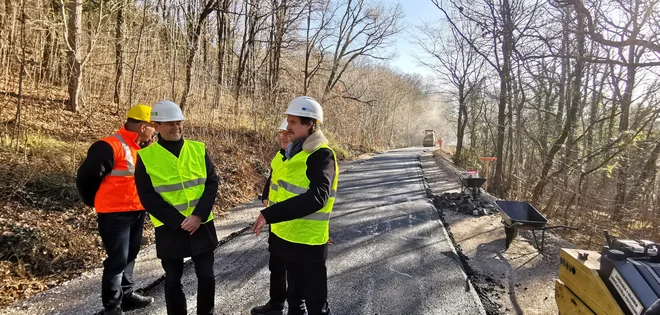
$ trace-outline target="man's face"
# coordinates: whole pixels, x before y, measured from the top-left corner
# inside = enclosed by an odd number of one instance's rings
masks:
[[[181,139],[183,130],[183,121],[176,121],[174,122],[163,122],[155,124],[156,130],[159,134],[162,139],[169,141],[177,141]]]
[[[286,149],[286,148],[291,141],[291,133],[287,130],[281,130],[279,133],[280,146],[282,149]]]
[[[140,126],[138,134],[138,143],[149,142],[151,141],[155,133],[155,127],[153,123],[147,123],[145,122],[140,124]]]
[[[296,141],[303,138],[307,137],[309,134],[310,124],[302,124],[299,116],[288,115],[287,119],[288,123],[287,130],[292,133],[291,141]]]

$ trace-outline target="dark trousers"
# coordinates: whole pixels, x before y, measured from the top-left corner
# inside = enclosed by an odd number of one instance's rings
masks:
[[[271,254],[269,261],[269,268],[271,272],[270,301],[273,303],[284,302],[284,295],[288,301],[289,307],[288,315],[300,315],[305,314],[305,307],[308,315],[322,315],[331,314],[327,301],[327,270],[324,261],[303,263],[286,261]],[[284,278],[288,284],[284,283]]]
[[[197,314],[202,315],[213,314],[215,301],[215,281],[213,269],[214,259],[214,252],[211,250],[197,256],[192,256],[198,281],[197,296]],[[165,272],[165,296],[167,312],[168,315],[183,315],[187,314],[187,307],[186,300],[181,281],[183,273],[183,258],[178,259],[162,259],[161,262]]]
[[[98,228],[107,256],[103,263],[104,268],[102,279],[102,300],[104,308],[115,308],[120,306],[121,301],[124,296],[129,295],[133,292],[133,272],[135,261],[141,245],[144,220],[146,215],[145,211],[131,211],[129,212],[107,213],[99,213],[97,218]]]
[[[287,279],[286,266],[283,260],[279,259],[273,255],[270,255],[269,260],[270,282],[270,299],[269,303],[273,305],[283,306],[287,298]]]

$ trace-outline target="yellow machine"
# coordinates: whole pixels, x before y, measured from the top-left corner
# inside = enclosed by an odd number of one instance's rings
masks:
[[[588,251],[572,249],[561,249],[560,257],[559,278],[556,282],[556,290],[555,294],[556,300],[560,314],[572,314],[625,315],[599,275],[600,265],[600,253],[593,251]]]
[[[559,276],[555,284],[555,297],[559,312],[563,315],[571,314],[580,315],[592,314],[601,315],[643,315],[656,314],[660,299],[660,257],[657,245],[649,241],[611,240],[609,234],[605,233],[609,245],[604,247],[602,252],[574,249],[561,249],[560,257]]]

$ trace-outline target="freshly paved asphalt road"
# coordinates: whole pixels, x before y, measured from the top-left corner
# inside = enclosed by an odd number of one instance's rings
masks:
[[[426,195],[419,159],[422,148],[407,148],[378,155],[369,160],[346,165],[341,169],[337,200],[330,223],[333,241],[328,258],[329,302],[333,313],[338,315],[387,314],[399,315],[420,314],[485,314],[481,303],[461,268],[455,252],[432,204]],[[217,281],[216,296],[216,314],[249,314],[250,308],[268,301],[268,269],[267,232],[256,238],[249,230],[231,239],[216,250],[215,272]],[[126,314],[166,314],[162,281],[145,292],[157,300],[147,308]],[[193,265],[187,265],[183,283],[188,299],[189,314],[195,314],[196,282]],[[257,217],[257,208],[252,208],[253,218]]]

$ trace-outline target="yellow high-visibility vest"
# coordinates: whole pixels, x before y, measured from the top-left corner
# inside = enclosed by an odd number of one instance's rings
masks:
[[[274,175],[275,176],[279,176],[275,174],[278,172],[281,172],[284,165],[283,161],[284,157],[280,151],[278,151],[276,155],[271,162],[271,181],[269,189],[268,205],[273,204],[273,199],[275,196],[275,192],[277,188],[277,186],[272,179]]]
[[[178,158],[159,144],[155,143],[137,152],[140,157],[152,182],[155,191],[169,204],[179,211],[183,216],[187,217],[191,215],[204,192],[207,173],[205,157],[205,147],[204,143],[193,141],[185,140]],[[154,227],[163,226],[162,222],[150,215]],[[206,220],[202,217],[203,223],[210,222],[213,218],[212,211]]]
[[[309,245],[322,245],[327,243],[329,236],[329,226],[330,216],[335,202],[338,180],[338,167],[335,153],[329,146],[322,144],[311,152],[301,151],[288,160],[283,161],[282,166],[277,171],[273,169],[273,174],[271,178],[271,194],[269,198],[273,204],[292,198],[306,192],[310,186],[310,181],[307,177],[307,160],[311,154],[322,148],[330,149],[335,157],[335,175],[332,183],[330,195],[325,206],[316,212],[299,219],[277,223],[271,225],[271,232],[283,239],[290,242]]]

